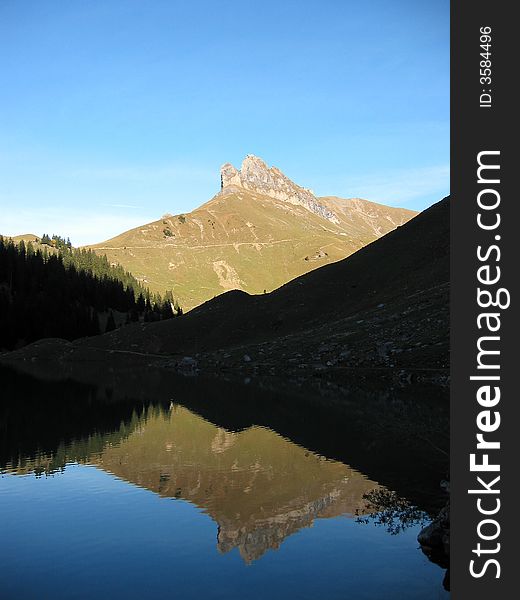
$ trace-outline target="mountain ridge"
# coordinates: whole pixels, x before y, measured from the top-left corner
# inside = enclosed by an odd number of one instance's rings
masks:
[[[225,179],[221,179],[221,192],[189,213],[164,216],[160,219],[132,229],[104,242],[88,246],[97,253],[106,254],[110,261],[121,264],[152,290],[172,289],[184,309],[189,310],[226,291],[238,289],[254,294],[272,291],[289,281],[320,266],[340,260],[415,216],[416,212],[399,208],[387,207],[359,199],[341,201],[335,197],[316,198],[310,191],[293,183],[274,167],[270,169],[259,159],[251,156],[244,161],[246,168],[243,174],[232,167]],[[308,203],[312,201],[321,208],[317,211]],[[322,211],[335,215],[333,219],[325,217]],[[283,183],[272,184],[273,176]],[[271,196],[265,186],[273,188]]]
[[[207,373],[229,369],[240,372],[278,374],[291,372],[299,378],[311,376],[315,373],[341,375],[346,369],[357,368],[417,369],[432,372],[447,372],[449,362],[449,196],[405,224],[347,258],[298,277],[269,294],[253,296],[238,290],[233,290],[203,304],[180,318],[161,323],[132,325],[108,334],[75,342],[74,352],[80,353],[95,350],[176,356],[194,356]]]

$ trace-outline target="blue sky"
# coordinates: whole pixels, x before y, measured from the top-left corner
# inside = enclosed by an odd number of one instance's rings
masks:
[[[100,241],[167,213],[187,212],[218,193],[220,164],[230,161],[238,167],[245,154],[254,153],[318,195],[357,196],[397,206],[422,209],[449,193],[449,0],[322,0],[248,1],[240,0],[152,0],[1,0],[0,17],[0,233],[57,233],[70,237],[76,245]]]

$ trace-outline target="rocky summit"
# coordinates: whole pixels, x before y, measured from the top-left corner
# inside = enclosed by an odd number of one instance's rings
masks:
[[[269,292],[297,277],[321,266],[341,260],[406,222],[417,214],[413,211],[381,205],[366,200],[331,197],[317,198],[311,191],[296,184],[275,167],[270,168],[259,158],[249,155],[238,170],[229,164],[223,165],[220,176],[221,189],[212,199],[187,214],[164,215],[161,219],[135,228],[107,241],[90,246],[96,253],[105,254],[111,262],[120,264],[151,290],[161,293],[171,288],[185,312],[227,291],[238,289],[255,295]]]
[[[276,167],[269,168],[263,160],[249,153],[243,161],[239,171],[228,162],[221,167],[221,190],[232,187],[241,188],[293,204],[303,206],[309,210],[337,224],[339,219],[333,212],[319,202],[311,190],[301,187],[293,182]]]

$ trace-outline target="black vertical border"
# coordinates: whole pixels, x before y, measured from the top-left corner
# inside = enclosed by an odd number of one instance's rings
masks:
[[[453,600],[499,600],[519,597],[520,563],[519,514],[520,498],[515,492],[520,475],[520,431],[518,378],[520,380],[520,330],[518,317],[520,266],[520,219],[517,207],[520,202],[520,192],[514,189],[520,169],[516,162],[520,155],[514,144],[518,129],[518,100],[514,88],[518,80],[518,21],[513,14],[515,3],[499,0],[452,0],[451,7],[451,322],[452,377],[451,398],[451,587]],[[496,570],[491,568],[478,580],[469,573],[469,561],[477,556],[471,552],[478,542],[477,525],[483,517],[476,509],[476,496],[468,494],[468,489],[475,489],[476,473],[470,473],[469,456],[475,449],[479,407],[475,399],[478,384],[469,380],[470,375],[476,374],[477,338],[477,269],[479,265],[476,254],[477,245],[488,246],[496,233],[501,235],[501,286],[509,289],[512,298],[510,308],[501,312],[501,400],[500,404],[501,426],[497,437],[502,448],[492,454],[501,463],[501,510],[496,516],[501,525],[500,552],[492,556],[500,560],[501,578],[495,579]],[[500,193],[501,226],[498,232],[482,232],[477,225],[477,195],[482,186],[477,185],[477,154],[484,150],[500,150],[500,184],[496,188]],[[479,98],[484,87],[480,81],[480,27],[492,27],[492,108],[480,108]]]

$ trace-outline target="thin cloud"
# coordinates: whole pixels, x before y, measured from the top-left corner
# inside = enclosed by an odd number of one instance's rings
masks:
[[[139,226],[145,223],[153,221],[156,217],[140,213],[131,216],[111,213],[96,214],[83,212],[59,212],[55,210],[48,210],[44,211],[26,211],[14,213],[10,215],[3,215],[0,224],[0,233],[11,236],[28,233],[40,236],[44,233],[62,235],[70,238],[74,246],[89,245],[107,240],[125,231]]]
[[[127,204],[102,204],[102,206],[109,207],[127,209],[125,208],[135,209],[139,209],[143,208],[142,206]]]
[[[174,180],[183,179],[203,181],[214,180],[215,174],[213,169],[207,169],[196,167],[190,165],[174,164],[176,165],[151,166],[131,165],[101,167],[91,166],[83,166],[67,170],[66,175],[75,178],[83,178],[101,180],[152,182],[159,180],[170,179]]]
[[[450,175],[450,168],[448,164],[428,167],[400,170],[392,170],[353,177],[342,183],[341,188],[345,191],[345,195],[352,197],[360,197],[390,205],[404,205],[422,199],[439,196],[449,193]]]

